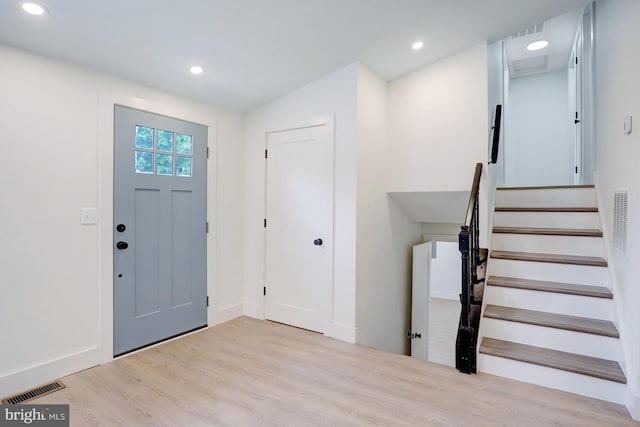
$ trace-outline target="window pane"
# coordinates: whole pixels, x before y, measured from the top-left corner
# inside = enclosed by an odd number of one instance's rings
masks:
[[[157,175],[173,175],[173,155],[169,154],[157,154]]]
[[[192,155],[192,136],[178,133],[176,136],[177,144],[176,152],[180,154],[185,154]]]
[[[172,152],[173,150],[173,137],[174,133],[169,131],[159,130],[157,132],[157,149],[161,151]]]
[[[137,173],[153,173],[154,171],[153,156],[153,152],[137,151],[135,153],[135,167]]]
[[[135,143],[136,147],[142,148],[153,149],[153,137],[154,129],[152,128],[137,125],[136,128]]]
[[[183,176],[192,177],[192,160],[190,157],[176,156],[176,176]]]

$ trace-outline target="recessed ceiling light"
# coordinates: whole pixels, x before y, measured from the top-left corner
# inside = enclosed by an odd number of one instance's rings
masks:
[[[22,4],[22,9],[26,12],[33,15],[42,15],[48,13],[48,11],[46,7],[42,5],[36,3],[28,2],[27,2]]]
[[[532,51],[536,51],[544,48],[548,46],[549,42],[545,40],[538,40],[527,45],[527,50]]]
[[[421,41],[417,41],[412,44],[412,49],[415,50],[420,50],[424,45],[425,44]]]
[[[190,72],[197,75],[202,73],[203,72],[203,68],[199,66],[193,66],[190,68]]]

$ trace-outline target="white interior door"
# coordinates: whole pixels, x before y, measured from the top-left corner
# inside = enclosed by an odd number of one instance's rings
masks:
[[[271,133],[267,135],[266,242],[266,262],[265,315],[267,319],[319,332],[324,332],[324,326],[329,314],[329,301],[332,279],[333,247],[333,140],[332,127],[328,125],[310,127]]]
[[[421,360],[428,360],[428,320],[430,296],[429,297],[430,282],[430,271],[432,251],[432,242],[427,242],[413,247],[412,289],[411,336],[411,356]]]
[[[569,87],[573,94],[573,98],[572,102],[574,107],[573,117],[574,157],[574,184],[583,184],[583,106],[582,95],[583,81],[582,64],[583,60],[582,55],[582,30],[579,31],[574,49],[574,54],[572,58],[574,69],[573,87]]]

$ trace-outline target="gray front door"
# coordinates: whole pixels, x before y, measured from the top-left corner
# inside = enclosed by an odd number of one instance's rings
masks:
[[[114,135],[115,142],[114,166],[114,356],[169,338],[207,325],[206,280],[206,171],[207,128],[200,125],[116,105]]]

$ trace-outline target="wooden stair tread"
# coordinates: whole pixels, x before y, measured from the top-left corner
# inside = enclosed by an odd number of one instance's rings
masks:
[[[497,189],[498,191],[521,190],[545,190],[552,189],[576,189],[595,188],[595,185],[558,185],[554,186],[534,186],[512,187],[498,187]]]
[[[602,231],[593,229],[577,229],[555,228],[518,227],[493,227],[493,233],[522,234],[542,235],[565,236],[601,237],[603,236]]]
[[[493,276],[487,280],[487,285],[520,289],[576,295],[612,299],[613,295],[609,289],[603,286],[583,285],[568,283],[541,281],[517,278]]]
[[[598,207],[496,207],[495,210],[497,212],[529,212],[552,213],[598,213]]]
[[[513,322],[521,323],[585,333],[615,338],[619,338],[619,333],[615,326],[611,321],[581,317],[552,313],[522,309],[493,305],[487,305],[484,313],[484,317]]]
[[[626,378],[619,364],[614,361],[576,354],[505,341],[484,337],[480,347],[480,353],[547,367],[607,380],[619,383],[626,384]]]
[[[607,262],[604,258],[596,257],[570,255],[552,254],[529,253],[523,252],[500,251],[491,251],[490,257],[494,259],[500,259],[537,262],[566,264],[607,267]]]

